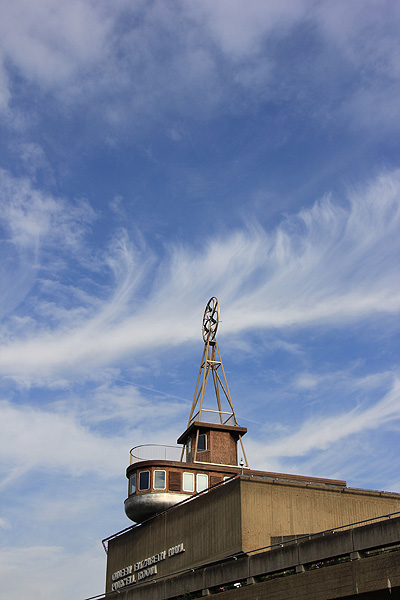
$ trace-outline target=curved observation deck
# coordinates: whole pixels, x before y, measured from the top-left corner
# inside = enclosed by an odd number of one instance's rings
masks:
[[[180,502],[191,495],[183,491],[180,481],[182,477],[181,473],[183,465],[182,460],[184,452],[184,446],[174,446],[155,444],[146,444],[133,447],[130,451],[130,465],[127,470],[127,475],[129,480],[128,497],[125,501],[125,513],[132,521],[141,522],[159,512],[163,511]]]
[[[212,464],[208,462],[194,461],[186,443],[180,446],[169,446],[154,444],[135,446],[130,452],[130,464],[127,469],[128,487],[128,496],[125,501],[125,513],[132,521],[141,522],[220,482],[224,479],[231,477],[239,472],[240,467],[227,464]],[[198,454],[208,455],[209,438],[203,433],[204,450]]]

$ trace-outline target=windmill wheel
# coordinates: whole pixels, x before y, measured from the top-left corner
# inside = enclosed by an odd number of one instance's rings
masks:
[[[203,319],[202,334],[203,332],[203,339],[205,342],[214,340],[217,331],[219,320],[219,305],[217,297],[212,297],[207,304],[204,314]]]

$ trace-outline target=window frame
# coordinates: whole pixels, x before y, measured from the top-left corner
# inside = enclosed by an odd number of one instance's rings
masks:
[[[135,493],[136,493],[137,485],[137,473],[135,472],[131,474],[129,478],[129,487],[128,494],[131,495]],[[134,484],[133,482],[134,480]]]
[[[208,474],[201,473],[197,473],[196,476],[196,491],[197,493],[201,492],[205,490],[209,487],[209,479]],[[200,478],[205,478],[207,479],[207,483],[205,487],[201,487],[199,484]]]
[[[182,483],[182,490],[185,492],[195,493],[195,480],[194,473],[188,472],[183,472]],[[186,475],[190,475],[192,479],[192,484],[190,487],[193,489],[187,489],[187,487],[185,485],[185,477]]]
[[[203,433],[205,434],[199,434],[198,439],[197,448],[197,452],[202,452],[207,451],[207,434]],[[200,438],[204,439],[204,448],[200,448]]]
[[[154,469],[153,474],[153,489],[156,490],[165,490],[166,488],[166,479],[167,479],[166,475],[166,471],[161,469]],[[156,473],[163,473],[164,475],[164,483],[163,487],[156,487]]]
[[[150,474],[150,470],[146,470],[144,471],[140,471],[139,474],[139,479],[137,489],[139,491],[145,491],[150,489],[150,481],[151,483]],[[144,474],[148,474],[148,487],[141,487],[141,475]]]
[[[187,440],[186,447],[186,458],[187,462],[192,462],[192,438],[189,436]]]

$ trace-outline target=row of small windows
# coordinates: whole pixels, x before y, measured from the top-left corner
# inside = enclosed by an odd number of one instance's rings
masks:
[[[195,484],[194,478],[194,474],[189,472],[183,472],[183,491],[190,492],[194,492],[195,490],[194,484]],[[208,488],[208,474],[196,474],[196,492],[200,492]]]
[[[136,472],[129,477],[129,494],[133,494],[137,491],[144,491],[150,489],[150,471],[140,471],[138,481]],[[153,490],[162,490],[166,488],[166,470],[153,470]],[[195,478],[193,473],[185,472],[183,474],[182,488],[184,492],[195,492]],[[196,474],[196,491],[200,492],[208,488],[208,474]]]

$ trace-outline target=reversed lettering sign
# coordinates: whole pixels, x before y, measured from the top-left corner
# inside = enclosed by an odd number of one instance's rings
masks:
[[[185,550],[183,546],[183,543],[182,543],[168,549],[168,557],[171,557],[177,554],[184,552]]]
[[[112,583],[112,588],[111,586],[112,591],[116,591],[117,590],[133,583],[135,583],[135,575],[133,574],[118,580],[117,580]]]
[[[112,591],[115,591],[132,584],[157,574],[157,563],[181,553],[186,552],[183,543],[181,543],[171,547],[167,550],[164,550],[149,557],[143,559],[137,562],[133,565],[129,565],[113,573],[111,577],[112,581]]]
[[[142,561],[138,561],[138,562],[134,564],[134,571],[138,571],[150,565],[152,565],[163,560],[165,560],[166,556],[166,551],[162,551],[162,552],[156,554],[151,557],[143,559]]]

